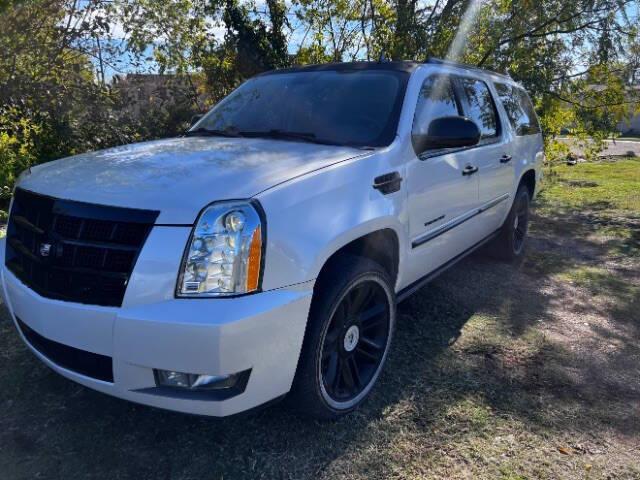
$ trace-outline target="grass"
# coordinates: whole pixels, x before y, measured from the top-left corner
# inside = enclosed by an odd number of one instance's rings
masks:
[[[609,158],[598,162],[584,163],[573,166],[562,165],[554,167],[547,175],[547,188],[543,191],[537,207],[540,220],[533,228],[539,232],[543,229],[552,229],[555,233],[565,235],[578,235],[602,244],[604,249],[611,257],[630,256],[635,257],[640,256],[640,158],[630,159],[613,159]]]
[[[69,382],[43,367],[21,344],[5,313],[0,320],[0,409],[0,477],[10,479],[55,478],[165,479],[310,478],[385,479],[389,478],[584,479],[640,479],[640,290],[639,220],[640,162],[636,159],[557,167],[537,205],[525,260],[513,265],[498,263],[479,255],[464,261],[399,306],[399,325],[390,358],[375,392],[365,406],[347,418],[334,423],[319,423],[295,416],[280,404],[250,415],[221,419],[200,418],[147,408],[104,396]]]
[[[568,209],[611,209],[640,214],[640,158],[629,159],[615,160],[607,159],[597,162],[579,164],[575,166],[562,165],[555,167],[551,174],[551,183],[544,193],[544,198],[553,206],[561,206]]]

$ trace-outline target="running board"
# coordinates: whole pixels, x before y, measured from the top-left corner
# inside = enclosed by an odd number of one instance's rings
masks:
[[[418,290],[464,258],[498,236],[500,229],[498,229],[480,241],[434,270],[397,293],[397,304],[405,300]]]

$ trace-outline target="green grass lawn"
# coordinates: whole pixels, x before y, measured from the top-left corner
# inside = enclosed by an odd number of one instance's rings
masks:
[[[478,255],[465,260],[399,306],[399,323],[389,361],[374,393],[363,409],[336,423],[319,423],[295,416],[280,404],[249,415],[223,419],[200,418],[147,408],[104,396],[69,382],[44,367],[21,344],[6,314],[0,318],[0,409],[0,479],[62,478],[173,479],[305,478],[314,479],[462,478],[507,479],[640,479],[640,199],[640,160],[622,160],[556,167],[535,209],[526,258],[517,264],[503,264]]]
[[[564,208],[583,209],[612,209],[640,213],[640,158],[631,158],[614,161],[610,159],[589,163],[582,163],[574,166],[560,165],[555,167],[549,174],[548,184],[543,195],[544,199],[553,206],[560,206]]]

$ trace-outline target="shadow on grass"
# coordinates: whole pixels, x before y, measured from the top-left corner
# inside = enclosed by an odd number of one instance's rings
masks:
[[[418,448],[439,450],[455,439],[481,433],[487,426],[487,415],[516,419],[534,431],[587,432],[607,427],[629,436],[640,433],[640,425],[627,406],[639,396],[638,381],[610,374],[613,370],[638,371],[628,363],[638,356],[638,325],[630,320],[638,300],[622,292],[607,313],[617,322],[628,322],[625,334],[605,328],[594,330],[597,337],[623,342],[624,347],[608,357],[586,357],[536,336],[534,327],[541,322],[557,322],[553,306],[566,300],[567,291],[551,288],[550,277],[579,269],[583,264],[606,256],[607,247],[579,235],[582,243],[568,253],[561,239],[568,234],[569,217],[541,221],[534,231],[528,258],[516,265],[496,263],[478,255],[466,260],[399,306],[399,322],[393,350],[375,393],[363,409],[336,423],[318,423],[295,416],[279,405],[247,415],[223,419],[202,418],[157,410],[114,399],[73,384],[46,369],[20,343],[5,315],[0,323],[0,350],[5,367],[0,373],[0,406],[4,412],[0,420],[0,464],[7,466],[7,478],[33,478],[39,471],[44,477],[86,478],[90,477],[131,478],[285,478],[316,477],[331,470],[370,472],[381,478],[393,473],[386,459],[407,428],[421,432]],[[608,278],[593,278],[594,288],[616,293],[620,285]],[[340,459],[349,456],[349,465],[340,465]],[[451,409],[462,404],[461,411]]]

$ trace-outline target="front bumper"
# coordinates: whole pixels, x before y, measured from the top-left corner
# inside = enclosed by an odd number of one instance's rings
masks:
[[[299,357],[312,294],[313,282],[256,294],[226,299],[173,299],[174,280],[167,283],[163,274],[170,267],[173,280],[177,271],[173,256],[164,256],[168,236],[184,237],[178,228],[152,232],[139,259],[122,307],[105,307],[65,302],[42,297],[21,283],[4,265],[4,244],[0,244],[2,295],[23,340],[42,361],[61,375],[93,389],[127,400],[166,409],[203,415],[224,416],[247,410],[285,394],[290,390]],[[153,369],[159,369],[211,375],[226,375],[251,370],[245,390],[230,398],[216,398],[203,395],[189,396],[178,390],[173,393],[156,389]],[[18,319],[34,332],[48,340],[84,351],[111,358],[113,367],[113,382],[99,380],[62,367],[38,351],[25,337],[18,325]],[[171,292],[165,291],[170,282]]]

